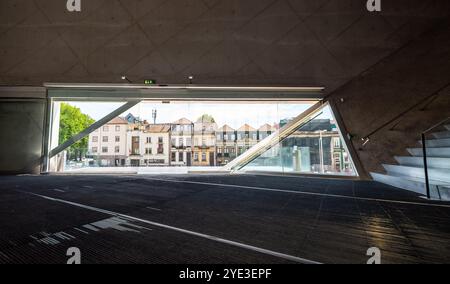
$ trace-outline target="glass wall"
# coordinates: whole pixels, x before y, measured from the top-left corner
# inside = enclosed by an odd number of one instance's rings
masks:
[[[96,129],[87,136],[51,160],[51,171],[80,172],[106,172],[115,171],[135,173],[179,173],[194,169],[221,169],[263,141],[277,136],[281,129],[312,106],[315,102],[179,102],[167,102],[143,101],[127,111],[111,118],[109,122]],[[343,143],[330,109],[325,107],[319,116],[301,127],[250,163],[240,169],[247,171],[266,171],[354,175],[352,163]],[[68,102],[58,102],[59,116],[58,140],[53,137],[53,149],[68,139],[121,106],[123,102]]]
[[[242,167],[241,170],[246,171],[264,171],[290,173],[319,174],[334,175],[343,175],[354,176],[356,175],[351,158],[344,143],[330,107],[326,105],[320,113],[313,119],[297,128],[294,132],[248,164]],[[280,128],[289,123],[290,118],[280,120]]]

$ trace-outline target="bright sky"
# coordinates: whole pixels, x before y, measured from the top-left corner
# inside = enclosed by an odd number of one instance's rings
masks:
[[[156,109],[158,113],[156,123],[170,123],[184,117],[192,121],[197,120],[201,115],[206,114],[212,115],[219,127],[227,124],[234,128],[238,128],[246,123],[256,128],[266,123],[271,124],[278,123],[282,119],[295,117],[310,107],[313,104],[288,103],[266,103],[262,104],[222,103],[176,103],[166,104],[150,102],[142,102],[120,116],[124,116],[129,113],[149,121],[153,121],[152,116],[152,110]],[[97,120],[121,106],[123,103],[104,103],[82,102],[70,102],[70,104],[81,109],[82,112]],[[326,108],[320,118],[332,118],[330,111]]]

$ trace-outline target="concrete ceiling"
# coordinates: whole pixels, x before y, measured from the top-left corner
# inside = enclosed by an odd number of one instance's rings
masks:
[[[382,1],[383,12],[370,14],[366,9],[366,0],[141,0],[82,0],[82,13],[67,13],[65,0],[1,0],[0,5],[0,85],[41,85],[43,81],[62,82],[120,82],[120,75],[125,74],[133,81],[140,82],[145,78],[157,79],[159,83],[185,83],[188,75],[195,75],[195,83],[212,84],[303,85],[325,86],[331,92],[394,52],[431,27],[440,19],[449,15],[450,5],[449,0],[396,0]]]

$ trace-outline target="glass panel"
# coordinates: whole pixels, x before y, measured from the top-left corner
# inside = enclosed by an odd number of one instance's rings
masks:
[[[189,171],[193,167],[197,168],[220,169],[262,141],[275,134],[291,120],[312,106],[315,102],[266,102],[262,103],[244,102],[164,102],[144,101],[114,118],[108,123],[98,128],[87,137],[51,160],[51,171],[82,172],[104,172],[113,171],[138,173],[181,173]],[[341,139],[330,109],[325,106],[321,115],[300,128],[246,166],[244,170],[299,173],[355,175],[350,158]],[[71,109],[72,118],[62,111],[59,128],[59,143],[81,131],[92,123],[121,106],[122,102],[97,103],[93,102],[65,102],[64,109]],[[84,116],[85,124],[79,123]],[[71,134],[63,136],[67,131]]]
[[[322,110],[322,113],[312,120],[297,129],[285,139],[274,146],[245,166],[240,170],[249,171],[264,171],[290,173],[319,174],[356,176],[351,158],[349,155],[329,106],[325,106]],[[282,118],[279,124],[281,128],[288,123],[292,118]]]

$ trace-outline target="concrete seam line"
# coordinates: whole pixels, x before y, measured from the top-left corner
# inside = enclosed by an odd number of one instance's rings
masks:
[[[209,235],[176,227],[155,222],[119,213],[94,207],[78,203],[56,198],[46,196],[24,191],[17,191],[23,193],[28,194],[48,200],[62,203],[93,211],[99,212],[105,214],[113,216],[120,217],[139,222],[144,223],[158,227],[183,233],[226,244],[233,246],[238,247],[257,252],[300,263],[305,264],[321,264],[321,263],[314,261],[290,255],[254,246]]]
[[[269,188],[238,185],[223,184],[202,182],[178,180],[164,179],[145,177],[145,179],[165,182],[178,183],[185,183],[192,184],[207,185],[219,187],[224,187],[239,188],[266,191],[276,192],[289,193],[303,195],[319,196],[328,197],[347,199],[354,199],[358,200],[379,202],[412,205],[424,206],[435,207],[450,208],[450,205],[441,204],[437,204],[418,202],[405,201],[374,198],[361,197],[332,194],[320,193],[300,191]]]

